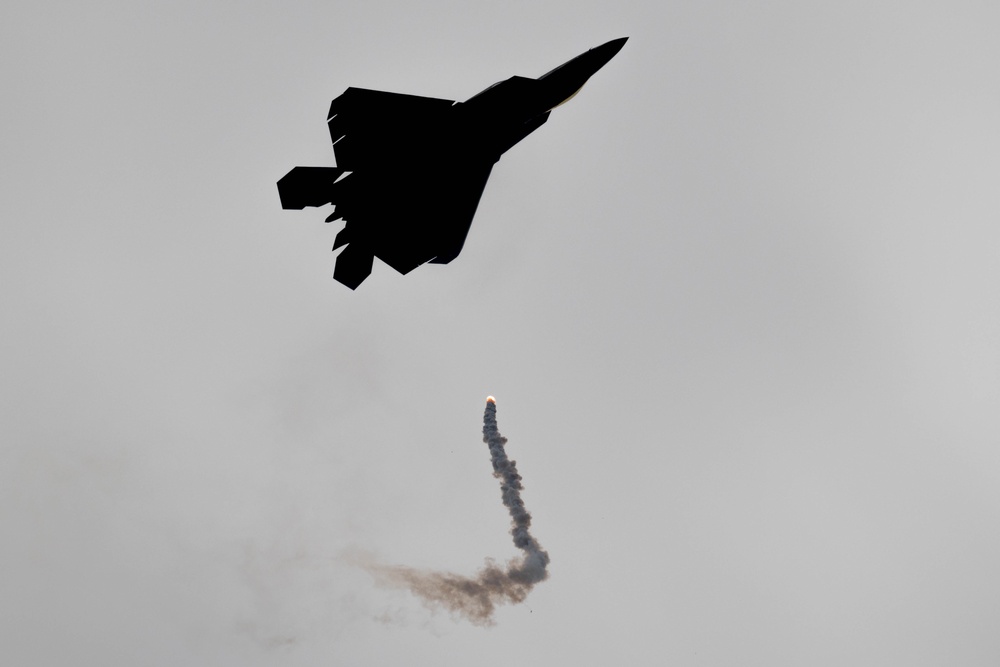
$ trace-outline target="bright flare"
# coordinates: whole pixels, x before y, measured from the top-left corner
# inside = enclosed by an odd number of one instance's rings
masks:
[[[495,404],[496,401],[494,397],[493,396],[489,396],[486,398],[486,402]]]

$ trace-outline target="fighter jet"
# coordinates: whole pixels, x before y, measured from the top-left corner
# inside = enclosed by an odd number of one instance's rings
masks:
[[[333,250],[346,246],[337,258],[333,278],[354,290],[370,275],[375,256],[403,274],[427,262],[447,264],[460,253],[491,170],[502,154],[546,122],[552,109],[572,98],[590,77],[618,53],[628,37],[609,41],[580,55],[536,79],[515,76],[491,86],[463,103],[447,100],[350,87],[332,102],[327,116],[337,167],[295,167],[277,182],[282,208],[291,210],[334,203],[335,209],[325,222],[343,219],[346,227],[336,235]]]

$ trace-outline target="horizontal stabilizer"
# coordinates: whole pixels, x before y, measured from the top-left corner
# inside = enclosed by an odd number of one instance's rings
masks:
[[[353,290],[357,288],[370,274],[372,270],[374,256],[370,250],[355,243],[351,243],[338,255],[333,278]]]
[[[333,185],[336,180],[345,170],[334,167],[311,167],[297,166],[277,182],[282,208],[287,209],[302,209],[307,206],[317,207],[333,202]]]

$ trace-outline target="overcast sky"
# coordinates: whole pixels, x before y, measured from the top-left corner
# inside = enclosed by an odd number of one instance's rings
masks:
[[[1000,663],[1000,57],[998,4],[969,1],[708,2],[383,0],[306,2],[14,2],[0,10],[0,222],[0,646],[6,665],[150,666],[627,664],[632,665],[995,665]],[[355,293],[332,280],[335,232],[319,209],[281,211],[274,183],[294,165],[334,165],[325,116],[330,100],[351,86],[462,100],[511,75],[537,77],[585,50],[622,35],[630,42],[581,92],[496,164],[462,254],[448,266],[427,265],[404,277],[381,263]],[[383,588],[337,555],[359,548],[387,563],[473,574],[486,559],[516,556],[481,433],[484,398],[496,395],[499,426],[522,473],[535,535],[551,556],[550,575],[522,605],[502,607],[488,630],[428,609],[408,592]],[[427,202],[413,202],[414,224],[432,224]]]

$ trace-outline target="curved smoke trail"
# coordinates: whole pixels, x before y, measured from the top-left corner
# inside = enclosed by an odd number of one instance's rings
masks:
[[[517,471],[516,462],[508,458],[505,450],[506,438],[498,432],[495,400],[489,396],[484,415],[483,440],[489,447],[494,474],[501,482],[502,499],[510,514],[512,522],[511,532],[515,546],[523,552],[522,556],[501,567],[489,560],[477,576],[471,578],[455,574],[420,570],[403,566],[386,566],[363,559],[358,563],[370,572],[379,584],[408,589],[432,607],[442,607],[465,617],[476,625],[492,625],[494,608],[499,604],[522,602],[536,584],[546,579],[549,556],[530,533],[531,516],[525,508],[520,492],[523,488],[522,479]]]

